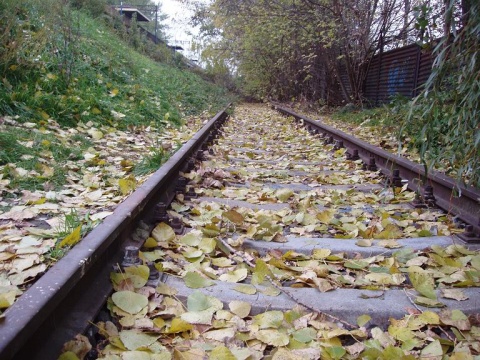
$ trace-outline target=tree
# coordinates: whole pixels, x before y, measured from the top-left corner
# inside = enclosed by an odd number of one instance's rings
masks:
[[[206,54],[227,59],[235,73],[242,78],[245,91],[250,95],[261,97],[271,97],[281,100],[296,98],[332,103],[351,102],[361,102],[363,86],[370,58],[382,48],[389,48],[412,40],[411,31],[414,23],[413,10],[415,3],[411,0],[245,0],[216,0],[209,6],[197,6],[195,21],[202,24],[209,50]]]

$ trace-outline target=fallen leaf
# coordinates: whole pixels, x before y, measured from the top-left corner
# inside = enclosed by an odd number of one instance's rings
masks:
[[[59,247],[72,246],[73,246],[80,241],[81,237],[81,233],[82,225],[80,225],[77,227],[68,235],[58,244]]]
[[[130,291],[117,291],[112,296],[112,300],[114,304],[124,311],[130,314],[136,314],[141,311],[144,307],[148,305],[148,299],[146,296]]]
[[[185,284],[187,287],[196,289],[197,288],[203,288],[215,285],[215,282],[209,279],[203,277],[199,274],[195,272],[187,272],[183,277]]]

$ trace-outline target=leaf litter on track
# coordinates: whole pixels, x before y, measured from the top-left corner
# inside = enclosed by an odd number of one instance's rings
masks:
[[[160,146],[172,151],[191,137],[201,124],[202,120],[192,117],[189,124],[178,129],[168,125],[158,130],[155,126],[130,127],[124,130],[111,126],[80,122],[76,128],[63,129],[53,119],[49,119],[43,124],[17,122],[14,118],[4,117],[0,129],[5,131],[28,130],[25,141],[16,140],[32,154],[21,157],[37,162],[33,170],[25,170],[13,162],[0,166],[0,312],[12,305],[17,297],[40,276],[64,253],[82,239],[84,235],[114,211],[115,207],[146,179],[148,175],[134,175],[134,167],[150,152]],[[69,157],[59,162],[52,150],[52,141],[59,142],[65,149],[79,147],[84,143],[89,143],[88,147],[77,153],[72,151]],[[65,171],[65,184],[57,187],[54,176],[59,166]],[[38,185],[36,189],[25,189],[19,185],[27,182]],[[43,136],[48,136],[52,140],[38,142]]]
[[[169,210],[169,215],[181,218],[189,232],[177,236],[168,224],[160,223],[154,229],[140,255],[144,262],[153,261],[156,269],[182,279],[187,287],[195,289],[183,304],[177,297],[176,290],[167,285],[135,287],[136,276],[148,280],[148,273],[128,270],[112,276],[115,291],[107,304],[114,319],[96,324],[102,340],[98,343],[99,359],[171,359],[188,358],[235,359],[288,358],[329,359],[428,358],[473,359],[480,354],[480,324],[478,315],[467,315],[456,309],[445,308],[442,299],[466,300],[468,296],[461,289],[465,287],[477,287],[480,283],[480,253],[454,244],[447,247],[433,246],[417,252],[406,247],[389,253],[367,256],[316,248],[309,254],[292,251],[284,252],[273,249],[261,255],[245,246],[246,240],[283,242],[293,234],[341,241],[345,238],[354,238],[365,247],[372,239],[384,241],[385,248],[395,247],[395,241],[402,238],[453,234],[458,231],[448,216],[434,209],[412,209],[407,205],[413,196],[407,189],[391,189],[383,185],[378,172],[360,171],[361,164],[343,160],[343,154],[319,147],[314,151],[307,151],[317,140],[293,123],[262,106],[242,105],[237,108],[234,117],[226,126],[210,158],[185,176],[199,197],[188,201],[180,194]],[[236,283],[234,290],[244,294],[255,294],[264,285],[271,289],[270,297],[278,295],[284,286],[315,288],[322,292],[343,288],[378,290],[380,294],[390,288],[399,288],[409,292],[412,304],[402,319],[390,319],[388,327],[373,325],[368,314],[359,316],[356,325],[304,306],[299,299],[298,306],[284,312],[273,309],[253,315],[251,304],[239,301],[223,302],[209,295],[208,289],[219,281]],[[268,172],[268,183],[287,184],[294,179],[311,188],[297,191],[288,187],[268,187],[264,182],[265,168]],[[331,177],[311,178],[312,169],[324,171],[332,171]],[[371,190],[357,191],[356,184],[376,184]],[[230,149],[229,144],[251,150],[244,157],[239,150]],[[348,176],[340,175],[347,170],[358,178],[353,184]],[[247,163],[254,171],[242,171],[239,161]],[[352,187],[338,189],[339,184]],[[269,210],[272,205],[283,207]]]

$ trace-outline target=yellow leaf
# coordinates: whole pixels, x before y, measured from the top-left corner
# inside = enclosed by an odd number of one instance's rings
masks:
[[[165,320],[162,318],[158,317],[154,319],[153,322],[155,326],[155,327],[160,329],[164,327],[165,325]]]
[[[172,321],[170,328],[167,332],[168,333],[177,333],[191,330],[193,327],[193,326],[180,318],[174,318]]]
[[[119,181],[118,182],[120,190],[122,194],[123,195],[127,195],[132,191],[134,190],[137,184],[137,183],[136,179],[132,176],[127,177],[129,178],[119,179]]]
[[[80,225],[76,228],[67,236],[59,243],[59,247],[70,246],[72,246],[79,242],[81,238],[81,231],[82,225]]]
[[[44,164],[42,164],[41,163],[40,168],[42,172],[43,173],[39,176],[42,178],[49,178],[53,177],[55,173],[55,169]]]
[[[257,290],[253,285],[247,284],[240,284],[233,288],[233,290],[234,290],[245,294],[252,295],[256,294]]]
[[[231,211],[224,212],[223,211],[222,216],[226,218],[235,224],[240,225],[244,222],[244,218],[241,214],[234,210],[229,210]]]
[[[48,120],[50,118],[49,113],[48,115],[45,111],[41,111],[40,113],[40,117],[41,116],[43,120]]]
[[[95,107],[91,110],[92,114],[97,115],[101,114],[101,110]]]
[[[174,231],[168,224],[162,222],[162,223],[158,224],[152,231],[151,236],[158,242],[170,242],[175,240],[176,236]]]
[[[49,73],[45,76],[49,79],[52,80],[56,80],[58,78],[57,75],[50,73]]]
[[[41,205],[45,203],[47,199],[45,197],[35,200],[29,200],[25,203],[28,205]]]
[[[156,240],[154,238],[150,237],[149,236],[143,245],[143,247],[148,248],[154,248],[159,245],[158,244]]]
[[[95,128],[92,128],[87,131],[87,133],[95,140],[99,140],[103,138],[104,134],[99,130]]]
[[[222,345],[223,346],[219,346],[212,350],[212,351],[209,358],[211,360],[233,360],[237,359],[230,350],[226,347]]]
[[[317,219],[321,221],[323,223],[328,225],[332,219],[334,215],[334,210],[329,210],[327,209],[317,214]]]
[[[117,94],[118,96],[119,90],[115,88],[116,89],[112,89],[110,92],[110,96],[112,97],[115,97]]]
[[[14,71],[19,67],[16,65],[11,65],[9,68],[10,70]]]
[[[9,291],[9,292],[1,294],[0,295],[0,309],[4,309],[7,308],[13,304],[15,300],[16,294],[16,292],[14,291]]]

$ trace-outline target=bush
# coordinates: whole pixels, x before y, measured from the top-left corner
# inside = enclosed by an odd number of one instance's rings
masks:
[[[472,2],[467,24],[458,33],[454,34],[453,41],[447,37],[441,40],[436,49],[436,57],[431,75],[427,82],[423,91],[415,100],[404,129],[411,133],[417,133],[416,144],[426,168],[433,168],[440,164],[447,167],[447,171],[456,176],[459,180],[480,188],[480,129],[479,125],[480,107],[480,83],[478,77],[480,73],[480,63],[478,59],[478,52],[480,48],[480,4]],[[455,2],[449,2],[451,7]]]
[[[74,8],[79,9],[83,9],[87,11],[91,16],[95,18],[100,17],[104,14],[106,5],[107,5],[107,1],[105,0],[71,0],[71,4]]]

